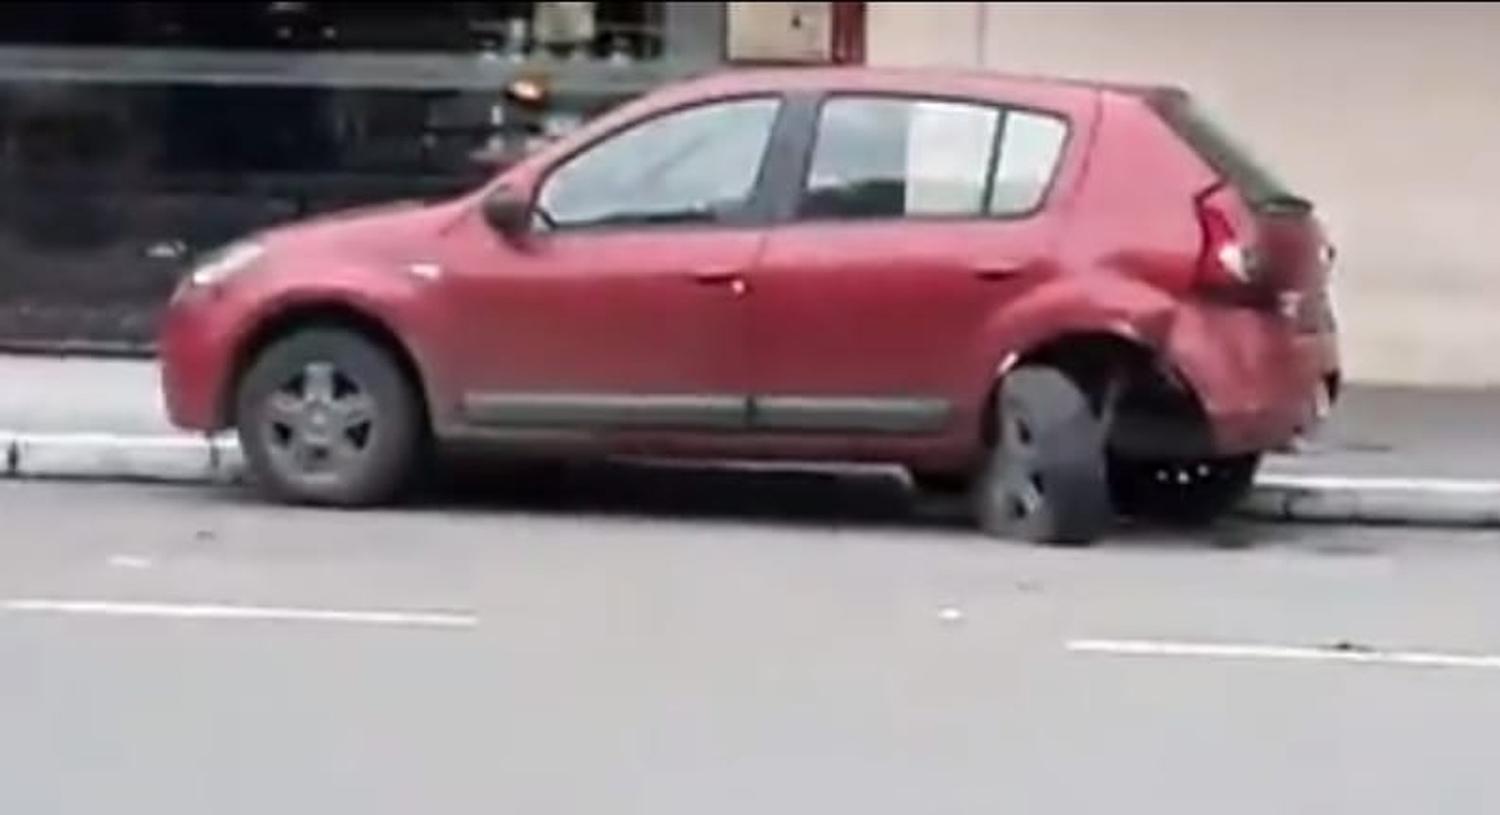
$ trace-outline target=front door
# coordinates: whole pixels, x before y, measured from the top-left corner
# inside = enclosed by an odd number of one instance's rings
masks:
[[[545,172],[536,188],[533,233],[518,240],[491,236],[493,249],[480,268],[465,269],[461,307],[474,329],[468,360],[463,408],[467,420],[477,425],[604,429],[721,430],[742,428],[747,414],[745,282],[763,247],[766,230],[754,215],[762,163],[780,104],[776,98],[759,97],[708,103],[655,116],[601,139]]]
[[[769,430],[844,434],[928,435],[941,433],[974,413],[982,396],[987,334],[1001,307],[1051,271],[1059,223],[1042,205],[1065,139],[1066,127],[1059,118],[986,104],[871,95],[834,95],[821,103],[805,179],[794,219],[774,229],[756,271],[750,303],[755,423]]]

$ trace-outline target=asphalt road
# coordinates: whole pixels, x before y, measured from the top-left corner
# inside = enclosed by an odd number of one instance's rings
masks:
[[[575,478],[559,489],[469,490],[394,512],[342,514],[261,506],[235,490],[0,483],[0,812],[17,815],[233,815],[239,813],[1097,813],[1491,813],[1500,810],[1500,669],[1500,534],[1232,526],[1209,538],[1130,530],[1091,551],[1063,551],[984,541],[938,510],[912,510],[889,485],[816,478],[627,472]]]

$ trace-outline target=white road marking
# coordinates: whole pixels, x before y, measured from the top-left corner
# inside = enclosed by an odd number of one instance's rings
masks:
[[[314,609],[206,604],[183,604],[39,599],[15,599],[7,601],[1,607],[8,612],[231,621],[298,622],[462,629],[475,628],[479,618],[473,614],[452,613]]]
[[[1500,655],[1394,651],[1359,648],[1288,646],[1275,645],[1198,643],[1146,640],[1073,640],[1065,645],[1070,652],[1123,656],[1277,660],[1411,666],[1420,667],[1500,670]]]
[[[939,619],[946,623],[955,623],[962,622],[965,618],[965,612],[960,608],[952,606],[948,606],[940,609],[938,613]]]
[[[151,568],[153,564],[151,560],[147,558],[129,555],[114,555],[107,560],[108,565],[117,568],[135,570],[146,570]]]

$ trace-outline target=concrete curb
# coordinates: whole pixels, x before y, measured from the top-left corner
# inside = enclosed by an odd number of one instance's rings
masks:
[[[9,339],[0,338],[0,354],[20,356],[62,358],[111,359],[143,360],[153,358],[157,352],[153,343],[75,340],[62,340],[56,341]]]
[[[1477,480],[1311,476],[1269,473],[1262,476],[1239,512],[1247,517],[1281,522],[1338,522],[1457,526],[1500,526],[1500,480]],[[171,483],[232,483],[243,479],[244,459],[232,435],[208,438],[185,435],[128,435],[97,433],[35,433],[0,431],[0,478],[141,481]]]
[[[1310,476],[1267,474],[1259,478],[1255,489],[1241,508],[1242,514],[1266,520],[1452,526],[1500,526],[1500,480]]]
[[[16,479],[60,479],[137,481],[179,483],[226,483],[238,480],[243,473],[243,462],[237,444],[230,438],[210,438],[189,436],[127,435],[96,433],[29,433],[0,431],[0,451],[4,451],[0,477]]]

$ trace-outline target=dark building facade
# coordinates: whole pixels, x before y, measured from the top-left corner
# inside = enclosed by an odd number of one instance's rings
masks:
[[[318,212],[380,200],[451,195],[477,183],[530,142],[566,131],[600,110],[673,78],[700,72],[724,62],[727,7],[724,3],[607,2],[589,3],[36,2],[0,4],[0,346],[139,348],[151,339],[154,317],[190,256],[255,228]],[[539,82],[549,93],[542,109],[523,109],[504,100],[503,88],[520,78]]]

